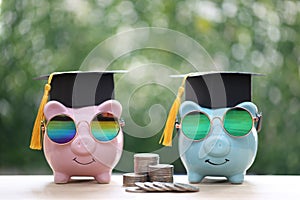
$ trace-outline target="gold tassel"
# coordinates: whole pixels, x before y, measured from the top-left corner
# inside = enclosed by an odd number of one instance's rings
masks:
[[[36,119],[34,125],[32,133],[31,141],[30,146],[31,149],[40,150],[41,150],[42,146],[41,135],[41,127],[42,123],[44,120],[44,108],[46,103],[47,103],[50,90],[51,90],[51,83],[54,73],[53,73],[49,75],[48,82],[45,86],[44,89],[44,93],[39,107]]]
[[[164,145],[165,146],[172,146],[172,139],[175,123],[176,117],[181,103],[181,99],[183,95],[185,82],[189,74],[185,76],[180,87],[179,87],[177,95],[175,100],[169,112],[164,131],[160,139],[159,143]]]

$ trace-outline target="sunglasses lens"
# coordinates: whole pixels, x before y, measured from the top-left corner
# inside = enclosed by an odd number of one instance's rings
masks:
[[[120,128],[119,126],[118,119],[111,115],[112,114],[105,113],[103,113],[98,115],[92,120],[91,125],[91,131],[93,135],[97,140],[102,141],[109,141],[115,138],[118,134]]]
[[[66,143],[70,141],[75,137],[76,131],[76,127],[74,121],[69,117],[64,115],[60,115],[52,118],[49,122],[47,126],[47,134],[50,139],[54,142],[57,143],[62,144]]]
[[[204,114],[199,112],[191,112],[184,117],[181,125],[182,129],[182,132],[189,138],[195,140],[199,140],[205,138],[209,132],[210,128],[210,121],[208,117]]]
[[[228,133],[232,135],[233,136],[243,136],[249,133],[250,130],[252,129],[253,123],[251,114],[247,111],[241,108],[234,108],[236,109],[232,109],[227,112],[224,118],[224,127]]]

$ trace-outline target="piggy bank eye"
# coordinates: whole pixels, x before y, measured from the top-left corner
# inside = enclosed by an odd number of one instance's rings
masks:
[[[231,135],[237,137],[244,136],[248,134],[252,128],[253,124],[253,119],[251,114],[246,110],[242,108],[234,108],[227,111],[224,117],[224,129]]]
[[[95,139],[96,139],[103,142],[109,141],[113,139],[118,135],[120,127],[119,124],[118,119],[111,114],[109,113],[101,113],[97,115],[96,115],[92,121],[91,124],[91,132]]]
[[[207,115],[201,112],[191,112],[184,116],[184,117],[181,123],[182,132],[183,132],[185,136],[189,138],[189,139],[198,140],[204,139],[206,137],[210,130],[210,121]]]
[[[46,127],[48,137],[54,142],[59,144],[63,144],[67,143],[73,139],[75,137],[76,133],[76,126],[72,118],[69,117],[65,115],[58,115],[60,116],[56,116],[49,120]]]

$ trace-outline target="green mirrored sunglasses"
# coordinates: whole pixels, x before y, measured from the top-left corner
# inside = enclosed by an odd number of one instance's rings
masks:
[[[181,128],[184,135],[190,139],[197,140],[201,140],[207,137],[211,131],[211,128],[213,119],[218,118],[222,121],[223,127],[227,134],[234,137],[242,137],[248,135],[254,125],[257,130],[260,131],[261,125],[261,114],[257,114],[254,118],[249,111],[243,108],[239,107],[235,107],[226,111],[226,112],[221,120],[218,116],[210,120],[209,116],[205,113],[200,111],[193,111],[187,114],[182,118],[181,123],[177,128]]]

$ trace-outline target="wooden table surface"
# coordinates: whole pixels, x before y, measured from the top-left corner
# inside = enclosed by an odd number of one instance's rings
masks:
[[[53,181],[53,176],[45,175],[23,175],[25,176],[14,175],[8,176],[4,175],[0,176],[0,199],[123,199],[136,199],[167,200],[186,199],[190,200],[195,199],[262,199],[266,200],[273,199],[295,199],[300,200],[300,176],[246,176],[243,184],[237,185],[231,184],[224,180],[216,179],[205,179],[201,184],[193,184],[200,188],[200,192],[188,193],[173,193],[169,192],[161,193],[127,193],[122,185],[122,175],[113,174],[111,184],[98,184],[93,180],[89,178],[77,178],[67,184],[55,184]],[[186,175],[177,175],[173,177],[175,182],[188,183]]]

